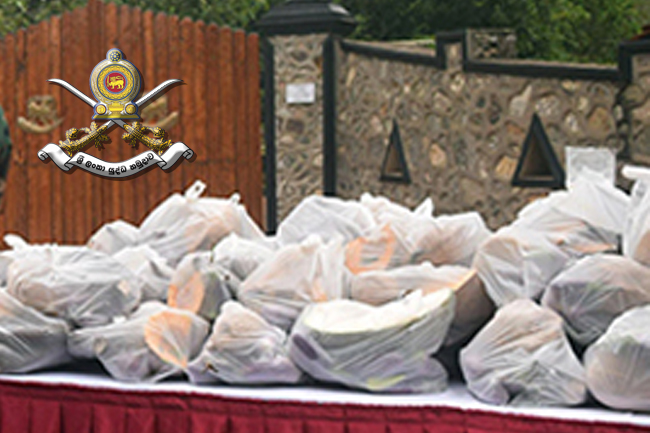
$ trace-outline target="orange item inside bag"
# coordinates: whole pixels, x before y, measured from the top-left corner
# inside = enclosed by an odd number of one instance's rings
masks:
[[[240,281],[230,272],[214,262],[211,252],[197,252],[189,254],[183,258],[172,276],[167,293],[167,302],[169,306],[192,312],[210,321],[216,319],[222,304],[231,298],[232,294],[237,293]]]
[[[174,309],[157,301],[143,303],[130,317],[122,321],[116,321],[106,326],[78,329],[70,334],[67,341],[69,353],[77,358],[88,359],[96,358],[111,376],[118,380],[126,382],[156,382],[168,377],[180,374],[192,359],[198,355],[211,328],[207,321],[189,311]]]
[[[237,298],[243,305],[259,314],[271,324],[285,330],[289,330],[303,309],[309,304],[342,297],[344,290],[344,274],[345,270],[343,245],[340,239],[335,239],[326,245],[319,236],[311,236],[300,244],[288,245],[279,249],[273,257],[262,264],[241,284],[237,293]]]
[[[145,341],[148,347],[158,356],[164,361],[183,369],[187,367],[190,354],[186,347],[191,340],[192,326],[192,318],[188,315],[184,315],[171,311],[163,311],[150,317],[145,325],[144,332]]]
[[[389,224],[385,224],[378,232],[366,237],[360,237],[352,241],[347,245],[345,253],[346,257],[345,263],[348,269],[354,274],[358,274],[369,271],[385,269],[391,266],[397,258],[399,262],[406,262],[407,259],[396,257],[396,252],[398,249],[398,241],[395,233]]]
[[[167,304],[171,307],[190,311],[194,313],[198,312],[202,304],[205,294],[205,289],[200,272],[196,272],[187,283],[180,287],[173,284],[169,287]]]

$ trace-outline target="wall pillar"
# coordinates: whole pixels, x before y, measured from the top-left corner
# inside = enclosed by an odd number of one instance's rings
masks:
[[[632,164],[650,166],[650,40],[637,40],[625,42],[621,46],[621,69],[627,85],[619,96],[619,101],[622,108],[622,115],[623,119],[620,123],[625,127],[626,149],[625,155]]]
[[[304,197],[313,194],[334,194],[335,176],[335,104],[334,51],[331,38],[347,34],[355,28],[355,21],[345,9],[326,0],[291,0],[274,8],[255,25],[264,37],[265,81],[265,125],[267,204],[267,229],[273,233],[277,225]]]

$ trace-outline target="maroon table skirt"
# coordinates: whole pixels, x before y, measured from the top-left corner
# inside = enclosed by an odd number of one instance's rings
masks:
[[[71,385],[61,385],[0,381],[0,433],[216,433],[227,432],[250,433],[274,432],[283,433],[372,433],[380,432],[437,433],[508,433],[531,432],[562,433],[619,433],[650,432],[650,428],[597,421],[579,421],[543,418],[446,407],[395,407],[257,400],[224,397],[194,393],[127,391]]]

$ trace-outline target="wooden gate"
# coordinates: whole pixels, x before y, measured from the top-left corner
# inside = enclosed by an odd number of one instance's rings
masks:
[[[6,191],[0,215],[0,233],[16,232],[32,242],[82,243],[103,223],[119,218],[138,224],[147,212],[172,192],[180,191],[199,178],[208,184],[208,194],[221,197],[238,191],[252,216],[261,222],[262,174],[260,138],[259,52],[257,35],[164,15],[95,0],[91,0],[86,6],[7,35],[0,42],[0,102],[9,121],[13,152]],[[62,78],[90,96],[89,79],[91,70],[114,47],[120,48],[141,73],[145,91],[170,78],[181,78],[186,84],[172,89],[142,112],[144,124],[165,124],[171,140],[184,142],[195,151],[195,160],[180,162],[170,174],[154,167],[136,179],[104,179],[78,169],[67,175],[50,162],[42,163],[36,153],[46,144],[64,139],[66,129],[90,126],[92,109],[61,87],[47,83],[48,78]],[[85,151],[107,161],[124,161],[148,149],[139,146],[134,149],[121,139],[122,131],[117,127],[110,132],[111,141],[101,152],[91,146]]]

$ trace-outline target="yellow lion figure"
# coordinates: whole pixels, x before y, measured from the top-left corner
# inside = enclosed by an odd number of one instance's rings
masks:
[[[124,81],[122,77],[110,77],[109,80],[108,86],[115,90],[116,86],[119,90],[124,88]]]

